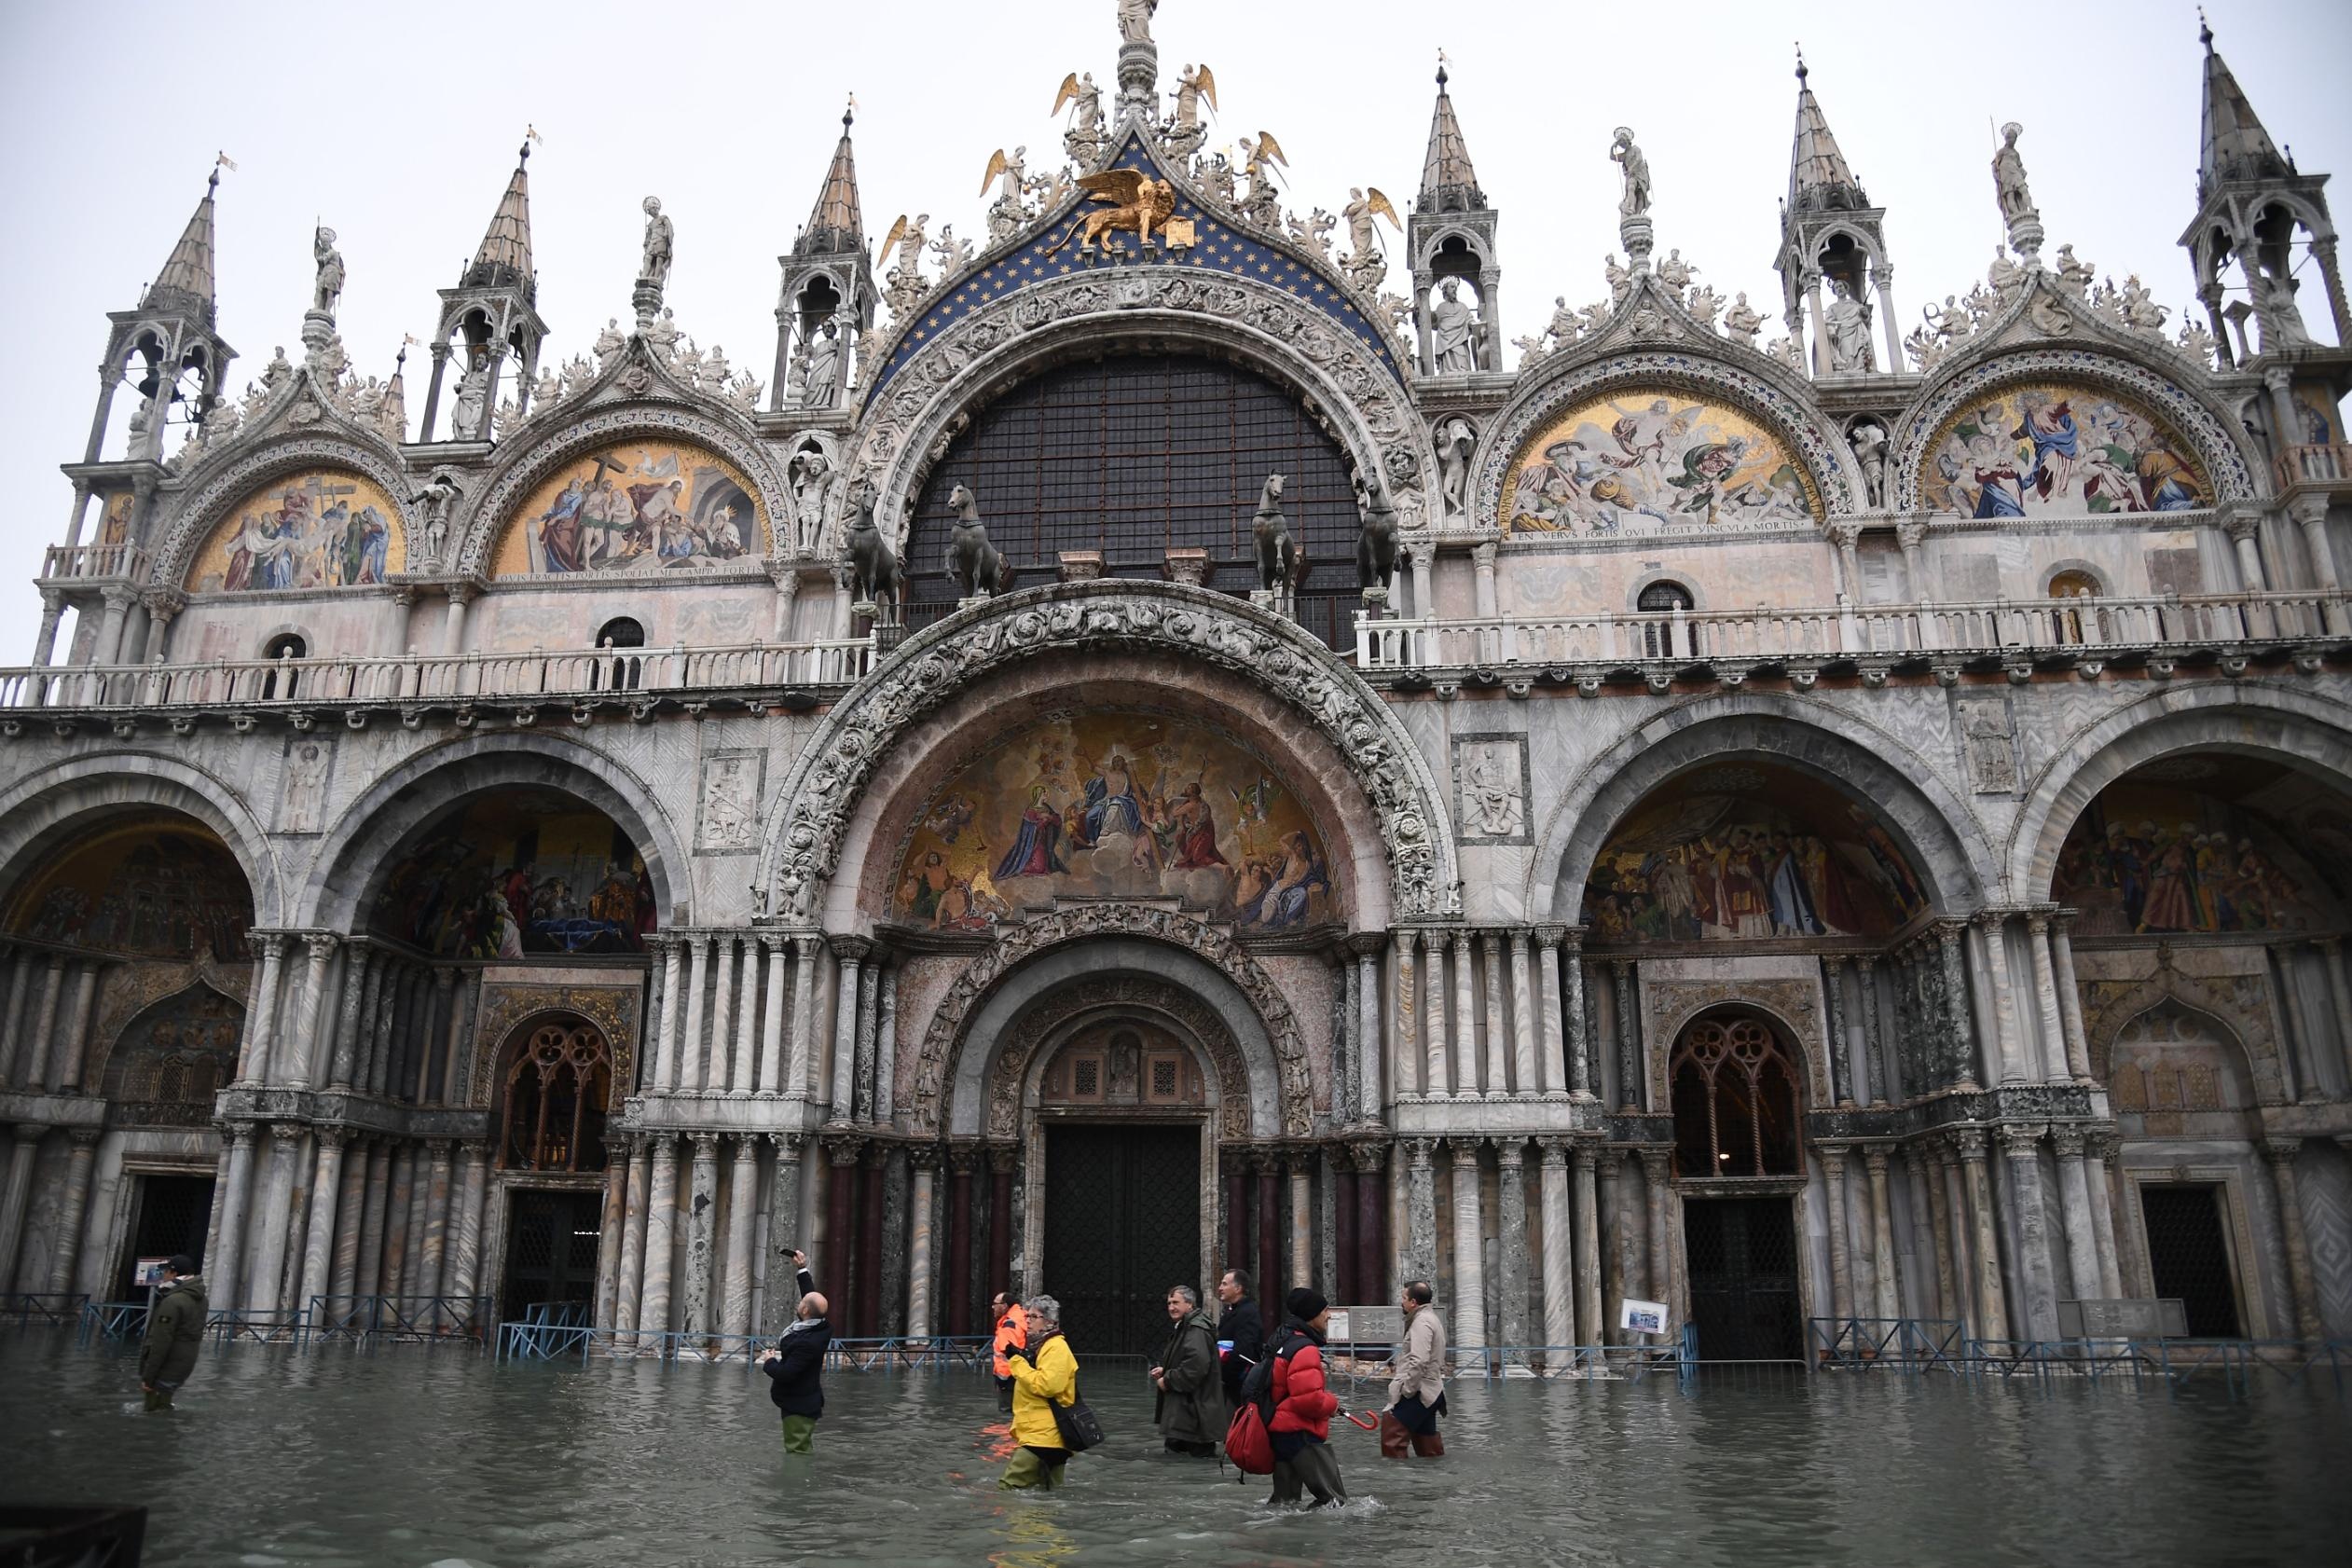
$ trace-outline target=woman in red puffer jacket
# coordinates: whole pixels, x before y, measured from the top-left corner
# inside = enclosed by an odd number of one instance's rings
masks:
[[[1329,1308],[1324,1298],[1309,1286],[1293,1289],[1286,1302],[1287,1313],[1271,1375],[1274,1411],[1268,1428],[1275,1460],[1270,1506],[1300,1502],[1303,1491],[1313,1491],[1315,1507],[1346,1501],[1343,1484],[1327,1443],[1329,1421],[1341,1410],[1338,1398],[1327,1388],[1322,1355]]]

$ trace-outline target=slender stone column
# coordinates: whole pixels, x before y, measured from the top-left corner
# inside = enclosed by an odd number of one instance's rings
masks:
[[[859,970],[857,988],[857,1027],[852,1058],[852,1094],[848,1097],[854,1119],[863,1123],[873,1121],[879,977],[885,962],[884,953],[875,950]]]
[[[1535,989],[1530,964],[1530,932],[1520,927],[1492,940],[1497,949],[1507,943],[1509,958],[1509,987],[1511,1024],[1510,1045],[1511,1071],[1509,1091],[1515,1097],[1534,1098],[1538,1093],[1536,1046],[1538,1022],[1535,1008]],[[1498,1058],[1502,1053],[1498,1040],[1491,1054]],[[1490,972],[1499,960],[1490,953]]]
[[[934,1283],[933,1278],[933,1253],[936,1174],[940,1152],[936,1145],[911,1148],[910,1214],[908,1231],[908,1314],[906,1332],[911,1339],[928,1339],[932,1333]]]
[[[348,1312],[354,1290],[365,1219],[372,1140],[362,1138],[345,1150],[336,1204],[336,1217],[331,1263],[325,1292],[338,1303],[337,1310]]]
[[[231,1309],[244,1305],[242,1263],[253,1186],[253,1164],[257,1124],[246,1121],[229,1123],[225,1131],[228,1145],[227,1177],[215,1202],[219,1216],[214,1242],[214,1257],[206,1260],[206,1271],[211,1276],[212,1300],[217,1308]],[[6,1266],[15,1252],[13,1246],[0,1246],[0,1266]],[[29,1129],[37,1137],[40,1130],[18,1127],[20,1155],[29,1147],[21,1141]]]
[[[854,1330],[854,1298],[857,1274],[853,1224],[853,1204],[857,1182],[857,1160],[862,1146],[860,1139],[828,1135],[820,1143],[828,1157],[824,1206],[825,1227],[823,1250],[820,1256],[825,1277],[833,1282],[831,1294],[838,1299],[832,1303],[846,1333]]]
[[[2120,1257],[2113,1223],[2113,1201],[2109,1171],[2109,1157],[2117,1148],[2111,1132],[2095,1135],[2085,1144],[2085,1172],[2094,1233],[2097,1244],[2101,1294],[2104,1299],[2121,1299],[2124,1293],[2121,1278]]]
[[[1968,984],[1961,955],[1961,935],[1966,923],[1947,920],[1935,924],[1949,1017],[1948,1025],[1957,1055],[1955,1086],[1964,1093],[1977,1092],[1976,1063],[1980,1052],[1975,1031],[1972,1028]],[[2005,1338],[1988,1334],[1984,1338]]]
[[[1452,1190],[1454,1275],[1456,1323],[1452,1343],[1462,1349],[1481,1349],[1487,1345],[1479,1138],[1450,1139],[1453,1165]]]
[[[1407,1261],[1401,1272],[1409,1278],[1435,1279],[1437,1257],[1437,1214],[1432,1157],[1434,1146],[1430,1139],[1415,1138],[1403,1145],[1407,1155]]]
[[[282,1311],[285,1279],[285,1264],[295,1174],[294,1163],[305,1128],[297,1122],[270,1123],[271,1145],[260,1204],[261,1227],[247,1304],[259,1311]]]
[[[816,997],[816,963],[823,941],[812,935],[791,938],[795,965],[791,1001],[790,1053],[783,1091],[788,1095],[814,1099],[818,1092],[812,1081],[813,1036],[817,1026]]]
[[[723,1306],[718,1331],[728,1334],[749,1334],[755,1331],[751,1314],[753,1224],[758,1205],[758,1135],[742,1134],[736,1138],[729,1176],[729,1210],[726,1228]]]
[[[1391,1058],[1394,1098],[1403,1100],[1416,1095],[1417,1057],[1423,1054],[1417,1002],[1417,965],[1418,931],[1405,928],[1393,933],[1392,945],[1395,983],[1393,1012],[1394,1052]]]
[[[620,1287],[620,1259],[626,1225],[628,1141],[624,1135],[609,1131],[602,1141],[605,1151],[605,1183],[601,1206],[597,1281],[591,1323],[598,1327],[615,1327]]]
[[[2352,970],[2347,970],[2347,958],[2342,939],[2332,936],[2313,938],[2313,944],[2320,953],[2331,997],[2339,1046],[2344,1057],[2345,1082],[2352,1087]]]
[[[1453,993],[1453,1051],[1451,1069],[1455,1093],[1464,1098],[1478,1098],[1479,1069],[1477,1025],[1476,983],[1470,932],[1458,930],[1452,937]]]
[[[310,1210],[298,1286],[293,1302],[296,1309],[308,1309],[312,1297],[331,1295],[336,1258],[337,1222],[341,1214],[342,1170],[349,1128],[325,1123],[315,1128],[317,1148]]]
[[[984,1288],[990,1293],[1014,1286],[1011,1269],[1012,1210],[1012,1182],[1021,1153],[1017,1146],[993,1145],[987,1150],[991,1175],[989,1245],[989,1270]]]
[[[1572,1220],[1567,1140],[1558,1137],[1539,1137],[1539,1220],[1542,1250],[1543,1341],[1547,1348],[1575,1345],[1573,1253],[1575,1243]],[[1547,1354],[1547,1369],[1566,1364],[1562,1357]]]
[[[1953,1138],[1960,1158],[1972,1229],[1969,1250],[1975,1275],[1976,1314],[1980,1339],[2005,1341],[2010,1336],[1997,1232],[1987,1163],[1987,1133],[1981,1128],[1967,1128],[1955,1133]]]
[[[1627,1156],[1622,1147],[1609,1146],[1599,1172],[1599,1204],[1603,1227],[1601,1271],[1602,1295],[1606,1300],[1619,1301],[1628,1294],[1627,1248],[1629,1239],[1623,1204],[1624,1173]],[[1625,1332],[1604,1317],[1599,1320],[1606,1343],[1625,1344]]]
[[[52,1040],[63,988],[66,959],[62,954],[50,955],[21,1080],[25,1089],[37,1091],[48,1087]],[[248,1034],[250,1039],[250,1013]]]
[[[963,1337],[971,1333],[971,1248],[975,1217],[972,1176],[979,1155],[968,1146],[949,1149],[948,1245],[947,1275],[941,1293],[944,1301],[946,1331],[951,1337]],[[1229,1220],[1228,1260],[1237,1262],[1238,1257],[1231,1245]]]
[[[1620,1109],[1628,1113],[1641,1110],[1643,1075],[1640,1063],[1635,969],[1631,960],[1616,959],[1612,965],[1620,1076]]]
[[[650,1182],[646,1205],[645,1251],[638,1327],[653,1334],[669,1332],[673,1257],[678,1214],[677,1192],[677,1135],[663,1133],[653,1137]]]
[[[489,1148],[483,1140],[469,1139],[459,1145],[457,1171],[453,1182],[445,1271],[438,1293],[466,1302],[488,1293],[482,1289],[481,1272],[484,1217],[490,1190]],[[599,1289],[609,1270],[603,1234],[599,1234]],[[601,1296],[590,1303],[592,1313],[601,1304]],[[593,1320],[598,1323],[610,1323],[609,1315]],[[610,1230],[609,1218],[601,1229]]]
[[[651,1205],[648,1138],[641,1133],[629,1136],[626,1184],[614,1308],[612,1322],[617,1332],[631,1332],[639,1327]]]
[[[1359,1288],[1367,1301],[1387,1287],[1383,1300],[1395,1300],[1397,1291],[1391,1286],[1388,1251],[1384,1245],[1388,1204],[1383,1171],[1387,1150],[1385,1144],[1366,1139],[1355,1146],[1355,1154],[1357,1170],[1355,1239],[1357,1249],[1356,1270]]]
[[[1638,1154],[1644,1170],[1648,1231],[1649,1290],[1653,1300],[1668,1304],[1669,1319],[1666,1335],[1670,1340],[1679,1332],[1681,1309],[1674,1285],[1677,1270],[1672,1245],[1671,1150],[1646,1146]]]
[[[887,1125],[894,1120],[896,1062],[899,1054],[898,1014],[899,963],[895,954],[877,975],[873,1117],[877,1123]]]
[[[1312,1167],[1314,1159],[1312,1151],[1302,1147],[1289,1150],[1286,1159],[1288,1181],[1290,1244],[1290,1275],[1293,1285],[1315,1282],[1317,1271],[1314,1266],[1314,1248]],[[1327,1289],[1331,1282],[1322,1282]]]
[[[1278,1272],[1280,1259],[1278,1237],[1281,1219],[1277,1189],[1279,1178],[1278,1156],[1272,1150],[1259,1150],[1253,1163],[1258,1179],[1258,1252],[1261,1293],[1266,1301],[1274,1301],[1286,1287]]]
[[[1386,943],[1378,932],[1359,933],[1355,942],[1358,982],[1356,992],[1360,1011],[1355,1065],[1358,1070],[1357,1120],[1366,1124],[1382,1121],[1382,1047],[1383,1038],[1381,1001],[1382,991],[1380,956]]]
[[[836,959],[837,973],[832,1071],[830,1102],[830,1121],[846,1123],[853,1120],[855,1105],[856,1057],[859,1022],[860,973],[863,958],[873,945],[866,939],[846,935],[831,938],[830,944]]]
[[[2068,1058],[2068,1039],[2063,1024],[2056,969],[2054,962],[2052,923],[2046,915],[2038,913],[2027,916],[2029,954],[2032,964],[2040,1033],[2043,1077],[2047,1080],[2057,1080],[2062,1074],[2080,1080],[2087,1079],[2087,1063],[2081,1073],[2073,1072]]]
[[[387,1139],[374,1139],[365,1161],[366,1181],[360,1199],[360,1227],[358,1251],[350,1293],[354,1299],[371,1297],[379,1292],[388,1204],[391,1191],[393,1148]]]
[[[96,1011],[96,997],[103,965],[94,960],[76,964],[74,998],[66,1025],[59,1043],[52,1086],[62,1093],[79,1093],[92,1022]]]
[[[412,1256],[420,1246],[420,1237],[412,1222],[415,1197],[421,1183],[420,1145],[404,1141],[396,1147],[387,1201],[386,1230],[378,1288],[381,1295],[397,1297],[409,1293],[408,1276]]]
[[[686,1093],[699,1093],[711,1087],[713,1080],[712,1049],[723,1051],[723,1041],[714,1042],[709,1031],[709,1009],[718,938],[707,934],[688,939],[684,981],[683,1034],[681,1043],[680,1089]],[[717,1081],[723,1082],[723,1066],[722,1062]]]
[[[2101,1289],[2097,1242],[2084,1162],[2085,1133],[2080,1125],[2060,1125],[2053,1127],[2053,1141],[2056,1155],[2072,1297],[2079,1299],[2095,1297]]]
[[[89,1192],[91,1170],[100,1129],[88,1127],[68,1128],[69,1152],[62,1181],[55,1221],[50,1276],[46,1288],[49,1293],[60,1294],[71,1291],[83,1237],[83,1222]]]
[[[1833,1315],[1840,1320],[1855,1317],[1847,1210],[1847,1147],[1840,1145],[1816,1145],[1823,1172],[1830,1258]]]
[[[381,961],[374,1016],[371,1022],[366,1086],[368,1093],[378,1097],[386,1096],[391,1080],[392,1061],[396,1049],[395,1028],[398,1023],[406,977],[403,965],[388,955]]]
[[[2266,1139],[2262,1149],[2270,1165],[2277,1202],[2277,1215],[2293,1301],[2297,1338],[2309,1342],[2326,1338],[2310,1259],[2306,1221],[2293,1166],[2301,1147],[2301,1138],[2286,1137]]]
[[[1573,1150],[1574,1170],[1575,1321],[1573,1344],[1596,1347],[1602,1341],[1603,1319],[1599,1210],[1596,1184],[1597,1148],[1589,1142],[1578,1141]]]
[[[714,1237],[718,1133],[699,1130],[688,1134],[694,1147],[690,1181],[684,1287],[684,1326],[687,1331],[706,1335],[716,1331],[713,1314]]]
[[[885,1306],[881,1293],[887,1166],[890,1152],[890,1146],[877,1141],[869,1145],[860,1171],[861,1192],[858,1220],[859,1225],[855,1333],[862,1337],[876,1337],[883,1332]]]
[[[424,1219],[416,1295],[440,1296],[449,1241],[452,1197],[452,1140],[438,1137],[428,1142],[430,1163],[424,1185]]]
[[[348,1091],[352,1087],[359,1062],[363,1028],[368,1003],[373,995],[376,972],[374,954],[354,942],[347,952],[327,1073],[327,1085],[335,1091]]]
[[[1563,1007],[1571,1099],[1584,1104],[1595,1100],[1592,1079],[1592,1052],[1594,1049],[1591,997],[1587,987],[1580,930],[1570,930],[1565,937],[1563,951],[1566,987]]]
[[[1990,1023],[1998,1042],[1998,1072],[2001,1084],[2020,1083],[2031,1080],[2024,1046],[2019,1008],[2020,1000],[2011,974],[2007,937],[2009,912],[1986,909],[1974,917],[1987,964]]]
[[[737,942],[734,936],[722,934],[710,939],[714,955],[714,979],[709,1004],[709,1039],[706,1087],[714,1093],[727,1092],[731,1085],[731,1059],[736,1033],[735,1019],[737,1001],[736,980]]]
[[[1947,1315],[1961,1318],[1974,1337],[1990,1338],[1984,1330],[1975,1288],[1976,1276],[1970,1252],[1970,1212],[1961,1161],[1957,1150],[1957,1140],[1946,1137],[1936,1141],[1936,1174],[1941,1177],[1936,1189],[1938,1209],[1946,1222],[1943,1264],[1949,1269],[1953,1290],[1946,1297]]]
[[[1835,957],[1822,958],[1820,968],[1834,1089],[1837,1104],[1842,1108],[1853,1107],[1852,1047],[1845,1025],[1844,992],[1844,960]]]
[[[1497,1327],[1502,1344],[1523,1347],[1528,1341],[1527,1308],[1528,1258],[1524,1142],[1507,1135],[1497,1142],[1498,1177],[1498,1263],[1500,1298]]]
[[[2088,1055],[2086,1036],[2070,942],[2069,928],[2074,916],[2073,911],[2061,911],[2051,920],[2050,932],[2055,984],[2068,1071],[2077,1083],[2088,1085],[2094,1082]]]
[[[684,958],[684,941],[669,933],[657,933],[649,940],[661,955],[660,999],[652,1045],[652,1069],[647,1086],[649,1092],[666,1093],[673,1092],[680,1081],[675,1021],[678,1014]]]
[[[1868,1069],[1870,1102],[1875,1107],[1888,1105],[1890,1085],[1880,1044],[1881,1035],[1879,995],[1876,974],[1876,958],[1864,955],[1856,960],[1856,974],[1861,1005],[1858,1020],[1862,1038],[1861,1055]]]
[[[21,949],[12,951],[8,959],[9,981],[5,1012],[0,1012],[0,1088],[16,1086],[20,1049],[24,1042],[23,1017],[30,994],[37,985],[36,954]]]
[[[1885,1146],[1871,1146],[1864,1150],[1872,1207],[1872,1243],[1876,1278],[1876,1313],[1881,1318],[1902,1317],[1896,1255],[1891,1225],[1889,1174],[1890,1151]]]
[[[778,1257],[786,1245],[805,1250],[806,1245],[802,1202],[803,1162],[806,1136],[797,1132],[768,1134],[773,1151],[769,1174],[768,1225],[764,1239],[755,1236],[755,1247],[765,1253],[755,1261],[754,1293],[764,1296],[763,1280],[769,1257]],[[789,1276],[779,1300],[758,1319],[761,1332],[779,1319],[789,1319],[800,1298],[795,1279]]]
[[[273,1053],[282,964],[286,940],[281,932],[255,931],[248,939],[260,962],[258,976],[250,993],[246,1040],[238,1069],[237,1086],[258,1087],[267,1075]]]
[[[455,984],[451,994],[439,1087],[440,1104],[455,1107],[467,1104],[471,1096],[466,1075],[471,1065],[468,1048],[479,1002],[481,977],[479,970],[454,971]]]
[[[762,1096],[774,1096],[783,1093],[784,1052],[784,1031],[789,997],[788,942],[778,934],[762,933],[757,940],[766,957],[767,978],[765,1005],[762,1013],[757,1091]]]
[[[2056,1338],[2055,1277],[2039,1158],[2039,1144],[2047,1127],[2029,1124],[2005,1124],[1999,1130],[2004,1154],[2007,1158],[2021,1282],[2026,1297],[2018,1314],[2024,1322],[2012,1326],[2024,1328],[2030,1339],[2049,1340]]]
[[[1537,1072],[1532,1087],[1547,1100],[1566,1099],[1563,1026],[1560,968],[1560,943],[1566,931],[1562,926],[1547,925],[1535,928],[1537,988],[1540,1009],[1540,1031],[1537,1042]]]
[[[1922,1299],[1922,1310],[1907,1314],[1927,1317],[1963,1317],[1954,1300],[1948,1249],[1948,1213],[1945,1210],[1941,1174],[1926,1145],[1914,1142],[1904,1147],[1911,1184],[1914,1246],[1924,1247],[1928,1267],[1916,1276],[1915,1295]]]
[[[1425,1062],[1425,1093],[1432,1099],[1450,1098],[1454,1092],[1449,1041],[1447,974],[1443,934],[1434,930],[1426,932],[1427,960],[1424,981],[1427,1003],[1424,1025]]]
[[[441,967],[432,972],[433,997],[422,1026],[415,1038],[413,1102],[421,1106],[434,1103],[447,1089],[435,1080],[441,1076],[436,1070],[445,1056],[443,1049],[454,1021],[457,972],[454,968]]]
[[[1484,1044],[1485,1072],[1484,1098],[1496,1099],[1507,1096],[1506,1062],[1509,1051],[1503,959],[1503,939],[1498,931],[1483,931],[1479,938],[1485,985],[1485,1015],[1481,1032]]]
[[[286,1052],[272,1076],[277,1080],[300,1089],[314,1085],[324,1064],[320,1034],[328,1005],[328,974],[341,939],[329,932],[309,932],[303,936],[307,960],[299,986],[293,1025],[285,1037]]]

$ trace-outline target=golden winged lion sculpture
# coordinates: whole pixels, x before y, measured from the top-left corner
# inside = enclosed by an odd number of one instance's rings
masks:
[[[1176,206],[1173,183],[1154,178],[1144,170],[1115,169],[1080,176],[1076,184],[1090,193],[1093,201],[1109,205],[1075,214],[1070,227],[1046,254],[1056,254],[1076,234],[1080,251],[1109,248],[1102,238],[1109,232],[1122,230],[1136,231],[1141,246],[1151,249],[1154,227],[1164,227]]]

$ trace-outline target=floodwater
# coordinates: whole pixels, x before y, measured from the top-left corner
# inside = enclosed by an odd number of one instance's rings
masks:
[[[170,1415],[141,1412],[131,1347],[79,1347],[63,1332],[0,1333],[0,1503],[133,1503],[148,1507],[147,1561],[181,1568],[432,1564],[456,1559],[494,1565],[814,1563],[1007,1564],[1499,1563],[1736,1565],[2270,1563],[2336,1559],[2352,1523],[2352,1395],[2319,1382],[2230,1398],[2216,1382],[2169,1397],[2161,1386],[2000,1386],[1891,1375],[1730,1377],[1685,1391],[1671,1376],[1632,1383],[1470,1383],[1453,1388],[1445,1461],[1382,1464],[1374,1435],[1341,1424],[1333,1437],[1353,1501],[1314,1515],[1267,1509],[1265,1481],[1160,1452],[1138,1368],[1103,1366],[1080,1381],[1113,1437],[1052,1496],[997,1492],[993,1385],[970,1373],[832,1374],[813,1458],[787,1459],[764,1384],[738,1367],[506,1365],[455,1349],[212,1349]],[[1359,1410],[1379,1397],[1369,1382],[1349,1402]]]

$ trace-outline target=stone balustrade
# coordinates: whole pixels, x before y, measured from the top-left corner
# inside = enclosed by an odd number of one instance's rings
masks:
[[[252,707],[344,707],[530,698],[648,700],[727,691],[847,686],[871,669],[876,646],[870,637],[833,640],[662,649],[531,650],[524,653],[388,656],[325,656],[143,666],[29,667],[0,668],[0,711],[203,710]]]
[[[144,550],[129,543],[47,546],[41,577],[44,581],[58,579],[127,581],[134,585],[144,585],[148,575],[148,557]]]
[[[1617,667],[1663,662],[1874,659],[1891,662],[1946,655],[1964,658],[2050,654],[2090,660],[2160,649],[2215,649],[2245,644],[2305,643],[2343,638],[2352,631],[2352,596],[2333,591],[1954,602],[1734,611],[1476,618],[1356,619],[1356,665],[1363,671],[1522,666]]]
[[[2281,450],[2274,462],[2278,488],[2281,494],[2304,487],[2334,488],[2352,484],[2352,443],[2291,446]]]

